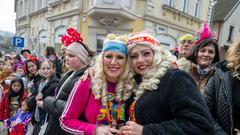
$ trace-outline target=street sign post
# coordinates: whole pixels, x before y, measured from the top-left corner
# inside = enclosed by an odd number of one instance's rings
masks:
[[[23,48],[24,46],[24,38],[22,37],[18,37],[14,36],[13,39],[13,47],[18,47]]]

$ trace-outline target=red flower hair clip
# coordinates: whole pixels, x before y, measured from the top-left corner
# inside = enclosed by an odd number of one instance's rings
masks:
[[[35,63],[37,60],[38,62],[38,59],[32,55],[29,55],[27,59]]]
[[[209,38],[210,39],[214,39],[215,34],[214,36],[214,34],[209,27],[206,22],[205,20],[204,22],[204,26],[202,30],[198,32],[197,32],[196,36],[197,34],[197,39],[196,44],[197,44],[203,40]]]
[[[78,31],[73,28],[69,27],[66,31],[67,31],[67,35],[63,35],[61,38],[62,44],[67,45],[65,46],[69,46],[71,43],[75,42],[78,42],[83,43],[83,39],[80,34],[81,33],[76,32]]]

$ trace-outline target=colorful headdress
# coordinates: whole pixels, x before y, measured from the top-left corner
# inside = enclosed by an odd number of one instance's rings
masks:
[[[66,46],[67,46],[66,50],[70,51],[75,55],[79,57],[85,64],[88,64],[89,62],[89,54],[85,47],[85,45],[83,43],[83,39],[80,34],[81,33],[79,33],[73,28],[67,28],[67,35],[63,35],[61,39],[62,43]]]
[[[73,28],[69,27],[66,31],[67,31],[67,35],[63,35],[61,38],[62,44],[66,45],[64,46],[69,46],[70,44],[74,42],[78,42],[83,43],[83,39],[80,34],[81,33],[76,32],[78,31]]]
[[[144,44],[149,44],[157,46],[160,46],[160,44],[157,39],[156,39],[151,35],[145,32],[141,32],[139,33],[133,33],[129,35],[128,45],[129,43],[129,45]]]
[[[196,44],[197,44],[203,40],[206,39],[214,39],[215,34],[214,36],[214,34],[209,27],[205,21],[204,22],[204,26],[202,30],[198,32],[197,32],[196,36],[197,34],[197,39]]]
[[[39,60],[38,59],[32,55],[29,55],[27,59],[28,60],[29,60],[35,63]]]
[[[126,55],[127,55],[127,47],[126,45],[128,40],[126,35],[125,37],[124,35],[118,37],[114,34],[108,34],[106,40],[104,41],[104,45],[102,50],[105,51],[117,51],[122,53]]]

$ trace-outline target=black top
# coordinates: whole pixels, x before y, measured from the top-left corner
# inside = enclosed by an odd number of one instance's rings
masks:
[[[136,102],[135,114],[137,123],[143,125],[143,135],[214,135],[213,126],[210,120],[211,118],[206,105],[200,93],[194,80],[190,75],[185,72],[177,70],[169,70],[162,78],[158,86],[157,90],[146,91]],[[142,81],[140,77],[135,77],[136,82]]]
[[[61,115],[63,111],[69,95],[70,95],[71,91],[73,88],[75,84],[83,74],[84,72],[88,67],[89,66],[87,66],[75,72],[71,79],[64,85],[61,91],[58,92],[60,93],[59,94],[57,98],[53,97],[47,97],[44,99],[43,106],[43,110],[46,111],[49,115],[48,124],[45,133],[45,135],[65,135],[69,134],[67,133],[61,129],[59,122],[59,118]],[[74,71],[68,71],[59,82],[58,85],[57,90],[59,90],[60,90],[65,81],[70,77],[73,72]]]
[[[233,96],[232,94],[233,99],[233,103],[234,117],[234,122],[235,128],[236,128],[240,129],[240,97],[239,99],[240,95],[240,80],[236,78],[234,78],[233,93],[232,92]]]

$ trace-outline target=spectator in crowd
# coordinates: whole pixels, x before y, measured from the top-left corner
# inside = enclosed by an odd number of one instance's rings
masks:
[[[66,55],[66,50],[67,46],[63,44],[62,43],[61,49],[61,53],[60,57],[62,68],[62,72],[64,73],[68,72],[67,71],[65,64],[66,60],[65,61]]]
[[[66,133],[61,128],[59,124],[59,118],[61,115],[64,109],[65,105],[70,93],[74,86],[75,82],[79,80],[79,79],[83,74],[84,72],[88,67],[91,60],[92,53],[91,52],[86,45],[83,44],[83,40],[81,36],[76,30],[72,28],[67,28],[67,34],[69,35],[64,35],[62,38],[63,44],[67,45],[66,54],[66,68],[70,70],[62,77],[56,89],[57,93],[56,97],[47,97],[42,101],[37,101],[38,106],[43,108],[43,110],[49,114],[49,118],[47,127],[45,133],[45,135],[51,135],[55,134],[60,135],[65,135]]]
[[[240,39],[240,35],[239,35],[228,50],[226,56],[226,60],[223,61],[216,64],[214,73],[209,80],[205,88],[205,98],[209,109],[215,121],[214,124],[216,132],[216,134],[221,135],[239,135],[240,133],[240,90]]]
[[[4,61],[7,62],[12,62],[12,56],[10,54],[6,54],[4,57]]]
[[[135,100],[132,104],[129,111],[130,119],[122,129],[122,134],[133,135],[155,135],[159,134],[176,135],[187,135],[185,134],[194,135],[214,135],[213,127],[211,124],[211,118],[206,105],[200,93],[194,80],[190,75],[183,71],[175,69],[171,69],[175,58],[169,51],[161,49],[159,42],[149,34],[143,32],[130,35],[128,50],[131,65],[135,75],[134,78],[135,87],[133,89],[135,96]]]
[[[197,35],[199,36],[195,46],[191,49],[193,49],[192,53],[188,58],[191,62],[189,73],[193,76],[197,83],[199,89],[202,94],[204,92],[204,88],[207,82],[213,73],[215,68],[214,64],[219,61],[219,52],[218,45],[216,41],[213,36],[213,34],[205,22],[203,30]]]
[[[18,54],[14,56],[12,62],[13,60],[13,71],[15,72],[17,67],[19,66],[23,66],[25,63],[25,62],[21,60],[20,54]]]
[[[22,56],[22,61],[26,61],[29,57],[31,55],[31,51],[27,49],[22,49],[20,52],[20,53],[23,57]]]
[[[0,82],[3,87],[4,93],[9,90],[10,86],[9,88],[12,79],[14,79],[13,75],[12,77],[13,70],[13,66],[11,62],[9,61],[8,61],[4,63],[3,70],[0,77]]]
[[[36,90],[37,90],[39,83],[42,79],[42,77],[39,72],[40,66],[40,61],[35,57],[30,55],[26,61],[26,75],[29,83],[28,84],[28,90],[29,94]]]
[[[10,134],[11,135],[26,135],[30,132],[31,132],[30,128],[29,124],[31,120],[32,114],[32,112],[31,112],[33,108],[29,103],[27,98],[24,100],[23,100],[21,108],[14,116],[8,119],[4,120],[4,124],[9,128]]]
[[[178,58],[182,58],[182,57],[184,58],[188,58],[190,56],[192,47],[195,45],[195,41],[194,43],[195,40],[193,36],[194,35],[188,34],[184,35],[179,39],[180,42],[178,46],[177,53],[179,54],[176,54]]]
[[[51,46],[47,46],[44,51],[44,54],[45,60],[49,60],[53,62],[54,63],[56,72],[59,77],[60,77],[60,76],[62,72],[62,67],[61,62],[58,58],[55,51],[54,47]]]
[[[27,94],[28,93],[24,92],[24,87],[23,82],[21,78],[19,78],[11,81],[11,83],[9,91],[5,93],[0,103],[0,120],[2,121],[11,117],[15,115],[20,107],[21,107],[22,101],[26,98]]]
[[[44,77],[39,83],[37,90],[34,91],[31,96],[29,100],[34,100],[30,102],[34,104],[31,105],[35,107],[37,101],[41,101],[45,99],[46,97],[55,95],[55,88],[57,87],[59,80],[55,73],[55,65],[49,60],[45,60],[41,65],[40,72],[41,70],[41,75]],[[36,106],[33,111],[32,123],[34,126],[34,134],[38,135],[41,127],[44,123],[46,118],[46,112],[40,107]]]
[[[122,124],[123,126],[128,119],[128,111],[126,111],[130,104],[130,98],[132,93],[131,76],[129,71],[129,65],[127,61],[127,36],[121,36],[117,37],[113,34],[109,34],[104,42],[102,52],[97,56],[94,67],[95,71],[95,76],[91,79],[89,78],[85,81],[80,80],[75,86],[71,93],[64,111],[60,119],[61,127],[66,131],[72,134],[98,135],[105,134],[112,134],[121,133],[117,130]]]

